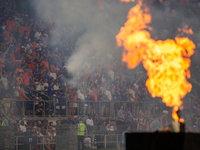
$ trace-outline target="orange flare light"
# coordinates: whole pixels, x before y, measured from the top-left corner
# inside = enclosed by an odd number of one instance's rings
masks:
[[[163,101],[166,105],[170,107],[174,107],[173,112],[173,117],[175,121],[179,120],[175,110],[178,110],[181,104],[181,100],[186,94],[186,93],[191,91],[192,86],[187,80],[190,76],[189,66],[190,66],[190,57],[194,52],[195,44],[190,40],[186,37],[182,38],[176,36],[175,40],[169,39],[162,41],[160,40],[156,41],[150,37],[150,33],[146,30],[152,29],[148,25],[151,21],[151,16],[147,10],[149,9],[141,10],[142,0],[139,0],[137,5],[131,9],[127,17],[128,19],[124,26],[120,30],[119,34],[116,37],[118,47],[123,45],[124,49],[122,61],[127,63],[127,67],[131,69],[135,68],[141,61],[148,73],[148,80],[146,81],[146,85],[153,98],[154,97],[161,97]],[[132,0],[120,0],[128,2]]]
[[[181,32],[182,32],[181,35],[184,35],[184,33],[187,34],[191,34],[192,36],[193,32],[192,29],[188,29],[188,25],[185,25],[185,28],[181,29],[182,28],[178,28],[178,31]]]

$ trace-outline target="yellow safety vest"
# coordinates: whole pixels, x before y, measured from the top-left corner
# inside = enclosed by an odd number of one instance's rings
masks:
[[[4,119],[1,125],[1,126],[5,126],[5,121],[7,121],[7,119]]]
[[[79,123],[78,126],[78,136],[84,136],[85,134],[85,124],[81,123]]]

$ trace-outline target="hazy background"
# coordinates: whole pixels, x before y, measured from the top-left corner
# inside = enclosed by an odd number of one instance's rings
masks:
[[[73,74],[74,77],[81,77],[81,73],[86,67],[92,73],[99,63],[102,67],[103,66],[110,61],[116,60],[116,63],[121,61],[121,54],[124,48],[116,48],[116,42],[115,37],[118,33],[126,21],[128,12],[138,2],[123,3],[116,0],[104,0],[104,9],[99,11],[98,4],[97,0],[77,0],[33,0],[28,4],[32,11],[28,13],[35,12],[34,14],[30,14],[30,16],[34,16],[35,18],[44,20],[53,19],[55,22],[55,27],[54,32],[51,33],[51,43],[58,43],[62,37],[61,34],[64,28],[70,28],[74,31],[75,37],[75,49],[76,53],[66,60],[67,67],[69,72]],[[164,6],[158,3],[150,7],[150,12],[152,16],[152,22],[150,25],[154,30],[150,31],[152,38],[164,40],[168,38],[174,38],[178,33],[177,31],[178,27],[184,27],[185,24],[188,24],[190,28],[195,22],[195,16],[189,18],[185,17],[184,10],[176,7],[176,12],[168,11],[168,6],[166,3]],[[194,41],[198,34],[192,37]]]

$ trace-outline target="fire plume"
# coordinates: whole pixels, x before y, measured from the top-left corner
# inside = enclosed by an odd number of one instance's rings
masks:
[[[190,76],[189,66],[190,66],[190,57],[194,52],[195,44],[190,40],[186,37],[175,37],[175,40],[169,39],[162,41],[160,40],[156,41],[150,37],[150,33],[147,31],[152,29],[148,25],[151,21],[151,16],[148,9],[141,10],[142,5],[142,1],[139,0],[137,5],[130,10],[127,17],[128,19],[124,26],[125,27],[121,27],[120,31],[116,37],[118,47],[119,46],[124,46],[124,51],[122,55],[122,61],[127,63],[127,67],[131,69],[135,68],[141,61],[144,67],[147,71],[148,77],[149,77],[146,82],[146,85],[153,98],[154,97],[161,97],[163,102],[168,106],[173,108],[173,113],[172,115],[175,121],[178,121],[179,119],[176,112],[181,105],[182,104],[181,100],[186,94],[186,93],[191,91],[192,86],[187,80]],[[120,0],[128,2],[133,0]]]

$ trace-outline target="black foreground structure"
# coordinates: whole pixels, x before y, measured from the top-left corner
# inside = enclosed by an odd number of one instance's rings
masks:
[[[200,150],[200,134],[188,133],[168,133],[160,132],[162,133],[155,132],[157,133],[127,133],[126,136],[126,150]]]

